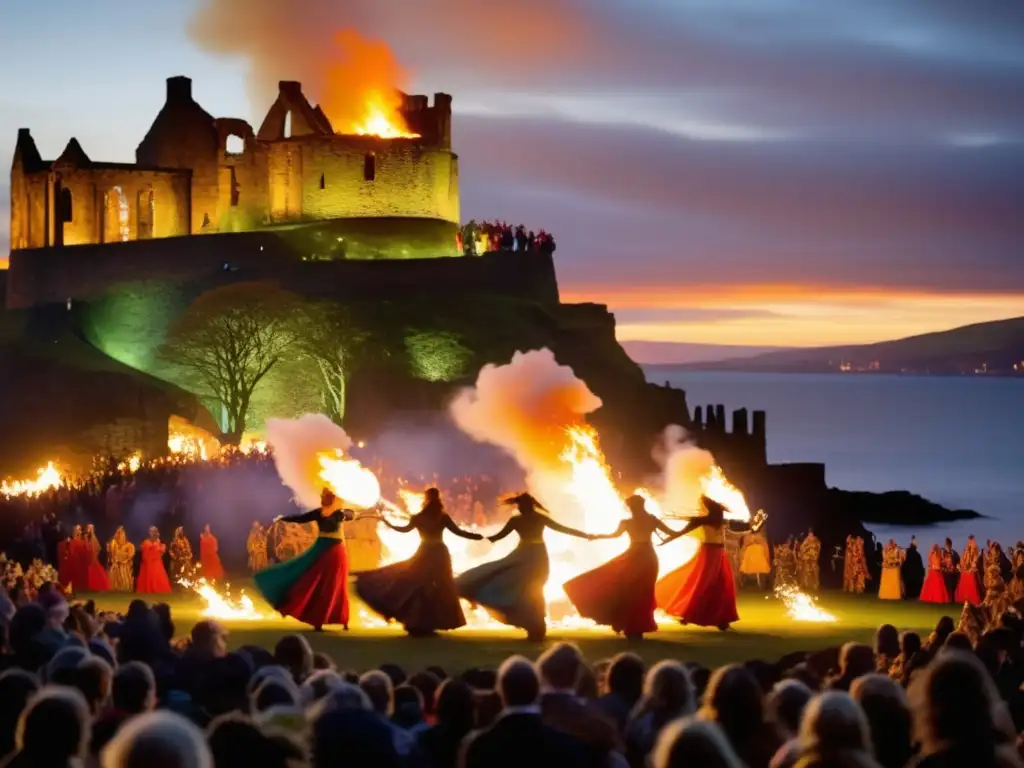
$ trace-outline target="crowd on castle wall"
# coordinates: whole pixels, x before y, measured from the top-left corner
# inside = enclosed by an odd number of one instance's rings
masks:
[[[553,235],[543,230],[536,232],[529,230],[523,225],[514,226],[500,220],[478,222],[472,220],[463,226],[458,236],[458,248],[466,255],[480,255],[484,253],[503,252],[537,253],[547,256],[552,255],[557,248]]]

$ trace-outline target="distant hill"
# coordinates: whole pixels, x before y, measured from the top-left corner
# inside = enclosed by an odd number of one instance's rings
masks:
[[[712,361],[730,360],[738,358],[748,358],[757,355],[789,349],[785,347],[748,346],[644,341],[625,341],[620,343],[634,361],[642,365],[676,365]]]
[[[759,372],[865,372],[945,375],[979,374],[1006,375],[1024,375],[1024,317],[976,324],[944,331],[866,345],[782,350],[740,358],[722,358],[683,365],[688,370],[720,370]]]

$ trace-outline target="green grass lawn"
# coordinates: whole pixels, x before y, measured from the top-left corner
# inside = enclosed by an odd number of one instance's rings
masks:
[[[879,624],[893,623],[901,630],[914,630],[926,637],[942,615],[959,616],[956,605],[936,606],[912,602],[881,602],[873,595],[853,596],[832,592],[824,594],[818,604],[836,616],[837,623],[798,622],[789,618],[778,599],[751,593],[741,593],[739,608],[741,619],[730,632],[672,625],[638,643],[630,643],[606,630],[552,630],[545,644],[527,643],[522,632],[511,629],[463,629],[434,638],[410,639],[397,628],[361,628],[354,625],[348,633],[331,627],[319,634],[297,622],[279,617],[247,621],[223,621],[231,633],[231,647],[252,644],[271,648],[284,633],[303,632],[315,650],[329,653],[339,666],[363,671],[388,661],[412,670],[435,664],[453,672],[476,666],[494,666],[513,653],[536,657],[544,646],[559,640],[575,641],[590,660],[609,657],[627,648],[638,653],[649,662],[670,658],[699,662],[710,667],[756,658],[772,661],[797,650],[819,650],[853,640],[870,643]],[[169,601],[179,634],[185,634],[202,615],[203,601],[189,592],[172,595]],[[133,595],[95,595],[100,609],[124,611]],[[272,613],[264,603],[254,596],[258,610]],[[355,604],[352,613],[357,617],[361,606]]]

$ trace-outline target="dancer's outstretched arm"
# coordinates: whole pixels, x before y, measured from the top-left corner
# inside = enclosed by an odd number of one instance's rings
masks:
[[[591,540],[604,540],[617,538],[623,535],[626,531],[624,520],[614,532],[602,534],[592,534],[587,537]]]
[[[670,542],[712,522],[707,516],[702,516],[693,519],[682,529],[673,533],[661,543],[666,544]]]
[[[677,532],[668,526],[659,518],[655,518],[655,527],[657,531],[663,534],[667,537],[675,537]]]
[[[412,531],[416,528],[412,520],[406,525],[398,525],[394,524],[386,517],[381,516],[380,520],[387,526],[393,530],[400,533],[407,533]]]
[[[593,540],[594,536],[585,532],[561,524],[549,517],[546,517],[545,522],[546,526],[560,533],[588,540]]]
[[[455,524],[451,517],[447,517],[445,524],[445,529],[458,536],[466,539],[478,541],[484,538],[481,534],[464,530]]]
[[[291,523],[302,524],[317,521],[320,516],[321,510],[318,508],[305,513],[285,516],[279,516],[274,520]]]
[[[495,543],[503,539],[515,531],[517,527],[515,523],[516,518],[511,518],[499,532],[486,538],[491,542]]]

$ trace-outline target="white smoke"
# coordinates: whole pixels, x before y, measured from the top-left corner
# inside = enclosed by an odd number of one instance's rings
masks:
[[[344,430],[323,414],[307,414],[297,419],[271,418],[266,421],[266,440],[273,452],[275,464],[282,481],[294,494],[296,501],[308,509],[319,506],[324,482],[319,475],[318,453],[341,451],[346,454],[354,443]]]
[[[670,425],[663,430],[662,441],[654,450],[654,458],[662,468],[663,496],[661,503],[666,513],[679,516],[693,516],[701,513],[700,498],[704,490],[704,480],[709,474],[715,464],[714,456],[708,451],[699,447],[685,429],[678,425]]]

